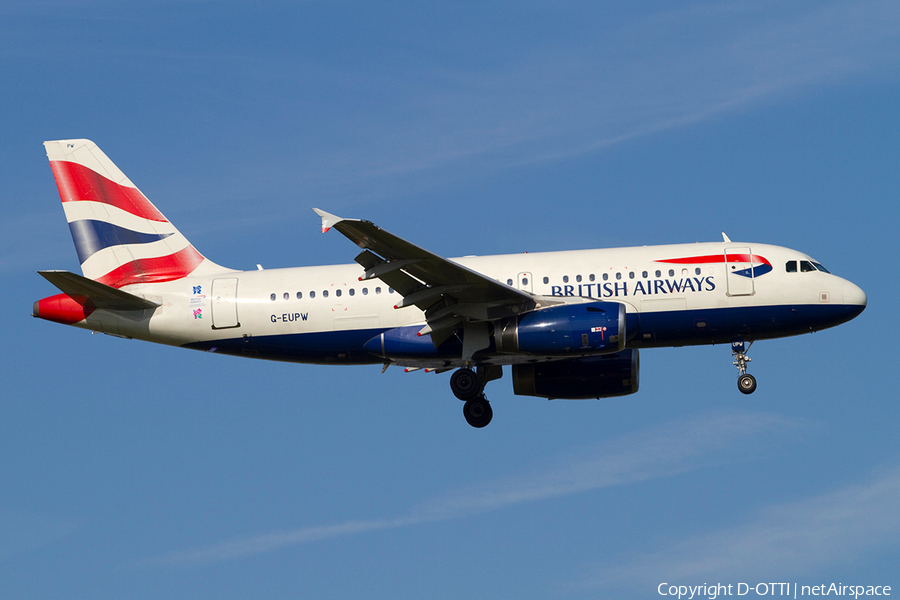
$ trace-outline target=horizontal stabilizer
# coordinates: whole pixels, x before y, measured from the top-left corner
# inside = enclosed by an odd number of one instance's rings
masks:
[[[38,271],[38,273],[63,292],[77,301],[80,296],[91,302],[96,308],[110,310],[136,310],[153,309],[161,305],[160,304],[114,288],[71,272],[55,270],[56,271]]]

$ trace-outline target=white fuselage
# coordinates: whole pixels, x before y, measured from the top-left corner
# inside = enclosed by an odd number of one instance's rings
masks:
[[[814,262],[809,256],[787,248],[762,244],[723,242],[457,258],[452,261],[516,288],[561,301],[581,301],[587,298],[624,304],[628,315],[628,348],[718,343],[741,337],[750,340],[789,336],[833,326],[857,315],[865,305],[865,293],[851,282],[821,270],[801,271],[796,265]],[[162,303],[159,308],[127,315],[98,310],[78,326],[139,339],[218,352],[300,362],[363,363],[387,362],[361,349],[364,343],[384,330],[425,324],[425,314],[415,307],[393,308],[402,298],[379,279],[359,281],[364,271],[358,264],[247,271],[229,271],[168,282],[127,286],[126,292]],[[750,255],[746,264],[724,258],[730,253]],[[515,356],[490,360],[499,364],[516,362]],[[418,365],[422,361],[393,361]]]

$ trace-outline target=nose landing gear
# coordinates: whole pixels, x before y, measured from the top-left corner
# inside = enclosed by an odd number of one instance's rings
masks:
[[[738,389],[745,394],[751,394],[757,389],[757,383],[755,377],[747,372],[747,365],[751,360],[746,354],[752,345],[752,341],[745,346],[744,339],[737,338],[732,341],[732,352],[734,359],[733,364],[739,369],[739,376],[737,382]]]

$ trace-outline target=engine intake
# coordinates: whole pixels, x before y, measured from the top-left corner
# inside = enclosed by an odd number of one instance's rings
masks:
[[[551,399],[578,399],[601,398],[627,395],[637,392],[639,387],[639,352],[635,349],[629,349],[615,354],[546,362],[513,365],[512,370],[514,394],[541,397]]]
[[[560,305],[529,312],[508,320],[495,330],[495,342],[497,351],[503,353],[525,353],[542,355],[615,353],[624,349],[626,338],[626,313],[624,304],[613,302],[594,302],[588,303]]]

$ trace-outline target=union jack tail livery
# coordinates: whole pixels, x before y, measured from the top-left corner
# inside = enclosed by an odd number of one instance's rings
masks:
[[[85,139],[44,142],[84,276],[89,279],[117,289],[134,284],[164,282],[182,278],[201,270],[225,270],[205,259],[94,143]]]

